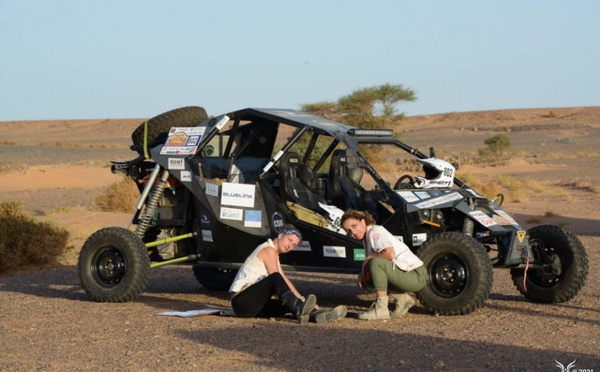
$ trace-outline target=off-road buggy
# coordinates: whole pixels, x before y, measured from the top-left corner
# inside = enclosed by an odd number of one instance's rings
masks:
[[[339,226],[339,216],[349,208],[367,211],[382,225],[404,242],[424,261],[429,273],[429,284],[417,294],[422,305],[434,313],[449,315],[469,314],[483,305],[491,292],[494,267],[508,269],[516,288],[531,301],[546,303],[564,302],[575,296],[584,285],[588,271],[586,251],[576,236],[560,227],[547,225],[525,230],[501,207],[503,196],[489,200],[455,177],[455,167],[436,157],[432,148],[428,156],[395,138],[391,130],[362,129],[293,110],[265,109],[245,109],[210,118],[201,107],[184,107],[161,114],[140,125],[132,135],[134,149],[139,155],[135,160],[114,162],[111,171],[127,174],[138,186],[141,194],[129,228],[111,227],[98,230],[86,240],[79,255],[78,270],[83,289],[96,301],[119,302],[135,300],[146,287],[149,268],[170,264],[190,263],[198,281],[209,290],[227,290],[241,264],[256,246],[275,234],[286,223],[293,223],[302,231],[304,240],[296,249],[280,258],[289,270],[316,272],[358,273],[366,255],[362,243],[345,234]],[[406,174],[391,182],[386,181],[362,155],[366,152],[384,154],[386,168],[397,168],[395,158],[408,155],[422,166],[425,174],[417,176]]]

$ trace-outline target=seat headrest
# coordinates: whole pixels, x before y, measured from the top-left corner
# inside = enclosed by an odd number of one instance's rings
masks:
[[[288,151],[290,152],[285,153],[280,160],[280,166],[282,169],[284,177],[293,178],[299,178],[308,185],[312,185],[314,178],[312,171],[304,164],[299,154],[293,151]]]
[[[283,165],[286,166],[292,166],[301,164],[301,158],[296,152],[290,151],[286,153],[285,153],[282,158],[281,160]]]
[[[360,164],[362,159],[357,155],[355,150],[352,148],[348,148],[345,150],[346,156],[346,160],[347,166],[349,170],[353,170],[359,168],[360,168]]]
[[[341,174],[345,173],[346,163],[346,154],[344,149],[338,149],[333,152],[331,159],[330,168],[330,176],[333,177],[338,176]]]

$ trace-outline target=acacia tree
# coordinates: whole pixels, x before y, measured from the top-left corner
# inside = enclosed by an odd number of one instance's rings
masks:
[[[329,102],[326,101],[322,102],[305,104],[301,105],[301,110],[315,115],[323,117],[327,119],[336,121],[339,120],[342,115],[339,105],[335,102]]]
[[[369,128],[376,128],[385,126],[403,118],[403,113],[398,114],[397,105],[401,102],[405,101],[407,102],[416,100],[416,94],[412,89],[407,88],[400,84],[394,85],[388,83],[382,85],[359,89],[354,91],[350,94],[339,98],[337,102],[324,102],[309,104],[305,104],[301,106],[302,110],[334,120],[338,120],[353,125]]]
[[[397,105],[401,102],[416,101],[416,96],[414,91],[400,84],[395,85],[387,84],[354,90],[351,94],[339,98],[337,102],[321,102],[301,105],[301,110],[329,119],[364,128],[383,128],[392,126],[395,122],[403,118],[405,114],[397,112]],[[379,150],[379,146],[369,145],[361,150],[369,160],[377,161],[382,155]]]

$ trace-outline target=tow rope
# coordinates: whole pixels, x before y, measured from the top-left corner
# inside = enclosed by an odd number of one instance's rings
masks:
[[[523,287],[525,292],[527,292],[527,283],[526,285],[527,277],[527,273],[529,265],[529,257],[526,257],[525,260],[525,266],[523,280]]]

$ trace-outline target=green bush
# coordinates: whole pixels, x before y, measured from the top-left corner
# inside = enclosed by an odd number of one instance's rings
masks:
[[[484,140],[484,144],[487,145],[485,152],[491,155],[501,155],[511,147],[512,143],[510,138],[507,134],[503,133],[504,134],[499,134]]]
[[[36,221],[33,217],[23,212],[19,203],[11,202],[1,202],[0,207],[0,274],[6,274],[21,268],[57,263],[59,257],[66,252],[69,235],[67,230],[55,226],[49,223]]]

